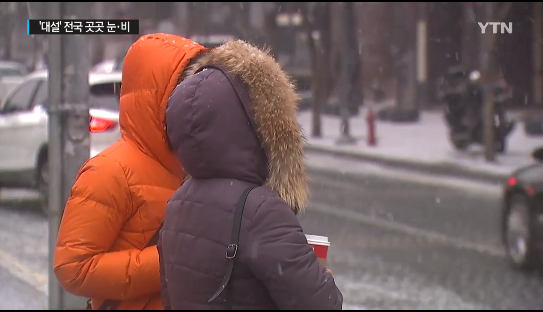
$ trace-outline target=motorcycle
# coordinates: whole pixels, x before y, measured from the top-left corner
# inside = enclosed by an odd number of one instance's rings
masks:
[[[449,128],[449,138],[454,147],[458,150],[466,150],[470,144],[484,144],[484,117],[483,113],[484,103],[484,86],[480,81],[481,76],[480,72],[476,70],[472,71],[468,74],[460,68],[451,68],[443,78],[439,94],[439,98],[445,102],[445,120]],[[494,126],[496,143],[495,141],[496,152],[503,153],[506,149],[506,139],[513,129],[515,125],[515,121],[507,118],[505,107],[506,102],[512,97],[511,89],[504,79],[499,79],[491,84],[495,103],[495,111]]]

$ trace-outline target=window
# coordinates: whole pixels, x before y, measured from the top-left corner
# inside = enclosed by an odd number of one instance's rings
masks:
[[[90,86],[89,102],[90,108],[96,108],[117,111],[119,110],[120,88],[120,83],[103,83]],[[32,108],[38,105],[48,105],[48,85],[47,81],[42,81],[37,90],[32,103]]]
[[[23,77],[25,74],[26,73],[22,70],[18,68],[13,67],[1,67],[0,70],[0,77]]]
[[[96,108],[105,109],[113,111],[119,111],[120,89],[121,85],[119,81],[118,83],[105,83],[92,85],[90,89],[89,102],[91,108]]]
[[[26,82],[21,85],[7,98],[3,108],[3,113],[19,112],[26,111],[30,109],[30,102],[35,92],[37,86],[40,80],[35,79]]]
[[[124,57],[117,57],[114,62],[114,66],[113,70],[116,71],[122,71],[124,63]]]
[[[48,85],[47,81],[43,80],[40,83],[33,100],[32,106],[31,107],[33,108],[39,105],[44,106],[44,108],[47,104],[48,94]]]

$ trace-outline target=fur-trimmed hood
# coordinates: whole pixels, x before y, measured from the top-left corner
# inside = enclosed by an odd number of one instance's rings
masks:
[[[196,178],[212,178],[237,179],[259,184],[265,184],[280,195],[296,213],[303,211],[307,204],[309,195],[303,152],[304,136],[296,117],[298,97],[292,83],[287,75],[269,53],[240,40],[228,42],[212,50],[196,62],[189,70],[192,75],[185,79],[176,89],[170,100],[166,114],[167,130],[170,141],[187,173]]]

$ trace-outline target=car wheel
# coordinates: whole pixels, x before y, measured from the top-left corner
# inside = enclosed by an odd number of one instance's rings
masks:
[[[516,195],[511,199],[509,208],[505,216],[505,231],[504,235],[507,255],[511,264],[516,268],[522,270],[528,270],[533,268],[537,263],[537,254],[532,236],[532,215],[525,196],[521,195]]]
[[[40,202],[40,207],[43,212],[47,215],[48,211],[48,193],[49,171],[49,164],[47,159],[44,159],[38,169],[38,187]]]

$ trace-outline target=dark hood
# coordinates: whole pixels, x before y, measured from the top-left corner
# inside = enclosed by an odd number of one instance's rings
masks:
[[[259,184],[265,184],[280,195],[296,213],[302,212],[308,201],[308,185],[303,154],[304,137],[296,117],[298,97],[289,78],[276,61],[268,53],[241,41],[230,41],[214,49],[192,66],[191,71],[195,74],[185,79],[175,90],[170,100],[166,115],[167,131],[171,144],[187,173],[194,178],[209,179],[214,178],[237,179]]]

